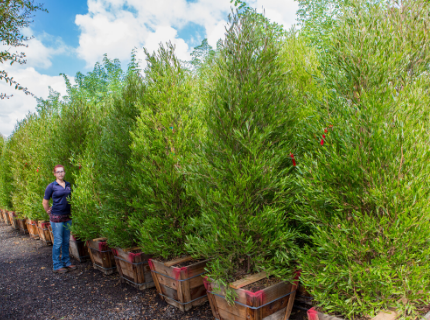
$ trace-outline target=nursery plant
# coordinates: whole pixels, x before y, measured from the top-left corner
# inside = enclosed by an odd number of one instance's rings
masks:
[[[146,51],[145,83],[142,101],[138,106],[139,110],[136,127],[131,133],[132,140],[131,149],[132,153],[131,164],[134,169],[132,183],[137,192],[133,202],[134,211],[131,220],[132,225],[139,228],[138,243],[143,252],[164,259],[171,259],[186,254],[185,243],[186,236],[194,232],[193,228],[190,223],[190,218],[199,215],[199,208],[194,198],[188,195],[185,188],[187,180],[182,169],[189,163],[192,150],[193,140],[198,140],[201,125],[193,98],[193,78],[188,70],[182,66],[174,51],[174,46],[170,43],[160,46],[158,50],[152,54]]]
[[[283,280],[291,279],[295,267],[298,233],[290,223],[293,195],[290,184],[294,170],[294,163],[290,155],[295,152],[293,148],[294,125],[297,112],[296,107],[289,98],[288,90],[284,89],[285,66],[280,57],[283,34],[263,16],[248,8],[241,13],[231,15],[225,39],[219,45],[220,50],[211,68],[212,72],[206,94],[202,96],[204,108],[204,121],[207,126],[206,138],[193,149],[193,161],[186,167],[189,176],[188,192],[198,200],[202,213],[192,220],[198,232],[188,235],[187,250],[195,255],[213,259],[208,264],[208,277],[217,283],[225,286],[247,274],[265,271],[270,275]],[[227,291],[227,297],[230,301],[234,298]]]
[[[356,0],[344,9],[335,29],[330,35],[330,44],[320,56],[322,75],[319,80],[329,93],[325,98],[308,100],[318,114],[308,126],[308,136],[314,147],[305,153],[297,168],[297,202],[294,209],[300,221],[310,228],[309,244],[300,254],[301,278],[305,286],[323,311],[350,318],[374,316],[380,309],[395,308],[400,318],[418,318],[430,301],[430,254],[429,159],[430,123],[428,66],[430,61],[429,38],[429,4],[426,0],[376,3]]]
[[[117,157],[114,147],[123,136],[115,137],[116,129],[124,124],[118,119],[118,125],[111,120],[119,114],[111,115],[116,111],[115,107],[121,96],[124,84],[124,75],[120,63],[117,59],[111,60],[105,55],[102,63],[97,63],[92,71],[85,75],[78,73],[76,83],[73,87],[68,80],[69,103],[77,101],[85,105],[88,111],[87,117],[88,121],[85,139],[82,145],[83,149],[81,153],[71,155],[72,162],[77,170],[73,173],[76,182],[71,200],[73,221],[71,232],[82,240],[88,240],[101,237],[103,225],[105,221],[101,218],[106,200],[109,204],[109,197],[116,192],[117,188],[111,189],[112,184],[105,185],[107,179],[122,179],[111,174],[116,167],[108,166],[102,160],[111,157]]]
[[[127,74],[121,96],[115,99],[102,127],[100,143],[97,159],[99,164],[98,175],[98,182],[100,198],[99,208],[101,215],[101,234],[107,238],[111,247],[129,248],[136,245],[136,227],[129,223],[129,219],[134,209],[132,202],[136,195],[136,189],[132,181],[134,174],[134,169],[130,163],[131,157],[130,146],[132,142],[131,132],[136,128],[136,120],[139,114],[138,105],[142,103],[144,91],[144,86],[137,63],[132,61]]]
[[[11,138],[5,138],[2,136],[3,141],[2,150],[0,158],[0,208],[7,210],[13,210],[12,199],[11,201],[12,187],[12,183],[13,177],[10,169],[11,159],[11,151],[10,151],[13,141]]]

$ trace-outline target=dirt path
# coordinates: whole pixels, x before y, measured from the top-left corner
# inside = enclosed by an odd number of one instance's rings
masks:
[[[101,272],[94,270],[89,262],[80,264],[75,261],[79,269],[62,275],[52,273],[52,261],[51,257],[52,247],[43,246],[41,241],[33,240],[8,226],[0,222],[0,320],[13,319],[48,319],[99,320],[130,319],[163,320],[177,319],[198,320],[214,319],[208,303],[184,313],[169,305],[159,298],[155,289],[140,291],[125,284],[121,286],[118,275],[104,276]],[[290,320],[303,317],[299,310],[294,311]]]

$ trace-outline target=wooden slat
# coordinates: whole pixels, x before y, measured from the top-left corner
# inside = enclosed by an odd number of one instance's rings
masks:
[[[173,268],[169,267],[167,267],[161,262],[156,260],[152,260],[153,265],[156,272],[164,274],[172,278],[175,278],[175,276],[173,273]]]
[[[290,316],[294,303],[296,292],[297,291],[294,291],[294,292],[290,294],[288,304],[287,306],[285,315],[284,320],[288,320]],[[294,290],[298,287],[295,284],[292,288],[292,290]]]
[[[265,318],[270,316],[281,309],[286,310],[288,303],[291,301],[290,298],[291,295],[275,301],[261,308],[262,312],[262,318],[265,319]]]
[[[217,305],[215,301],[214,300],[214,296],[212,294],[208,293],[208,298],[209,302],[214,318],[219,319],[221,319],[220,318]]]
[[[178,281],[162,276],[164,275],[158,274],[157,275],[158,281],[159,283],[169,287],[175,290],[177,290]]]
[[[189,280],[190,289],[201,286],[204,286],[203,281],[203,277],[196,277]]]
[[[247,314],[246,313],[247,308],[243,306],[236,304],[234,304],[230,306],[224,298],[217,296],[214,295],[214,300],[218,308],[218,310],[221,316],[222,311],[227,311],[227,312],[232,314],[244,318],[242,319],[246,319]]]
[[[158,293],[162,293],[161,289],[161,285],[160,284],[157,276],[158,276],[157,274],[151,271],[152,277]],[[164,297],[162,297],[160,296],[162,300],[165,300]]]
[[[104,237],[102,237],[100,238],[93,239],[90,241],[95,241],[93,242],[98,241],[103,241],[108,239]]]
[[[225,320],[247,320],[246,316],[242,316],[230,313],[228,310],[222,309],[218,309],[220,318],[218,319]]]
[[[161,284],[160,283],[161,293],[163,294],[167,297],[175,300],[178,301],[180,300],[178,296],[179,294],[179,292],[178,291],[168,287]]]
[[[282,320],[286,319],[284,317],[286,310],[286,308],[284,308],[274,313],[267,317],[263,318],[265,320]]]
[[[184,257],[172,260],[164,263],[165,266],[167,267],[171,267],[178,264],[189,261],[193,260],[194,259],[190,256],[186,256],[188,257]]]
[[[180,300],[182,303],[186,303],[191,301],[190,283],[189,280],[184,281],[180,282],[179,286],[181,287],[181,291],[182,295],[180,296]],[[188,278],[188,276],[184,269],[181,272],[181,279],[184,280]],[[184,305],[185,309],[185,311],[187,311],[192,308],[192,305],[190,304],[186,304],[188,305]],[[179,292],[178,295],[179,297]]]
[[[187,274],[189,278],[193,277],[194,276],[199,275],[205,272],[206,265],[209,260],[205,260],[193,264],[187,267]]]
[[[206,289],[203,284],[202,286],[191,289],[190,288],[190,292],[191,300],[193,300],[206,295]]]
[[[267,277],[267,276],[266,272],[260,272],[260,273],[245,277],[245,278],[238,280],[230,284],[230,287],[234,289],[238,289],[250,284],[258,281]]]
[[[264,289],[263,300],[263,304],[267,303],[279,298],[284,295],[292,291],[292,284],[287,282],[281,282]]]
[[[165,301],[169,304],[181,310],[182,312],[184,309],[184,307],[176,301],[172,299],[168,298],[165,298]]]

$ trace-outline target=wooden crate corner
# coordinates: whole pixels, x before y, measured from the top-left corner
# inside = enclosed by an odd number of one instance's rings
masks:
[[[286,282],[281,282],[258,291],[254,292],[240,288],[237,289],[229,288],[235,291],[237,297],[234,304],[230,305],[225,299],[225,288],[221,288],[217,286],[205,279],[205,286],[208,293],[208,297],[212,312],[214,317],[220,320],[246,320],[250,319],[257,320],[287,320],[291,313],[298,284],[297,281],[293,284]]]
[[[112,250],[116,263],[117,269],[120,275],[121,282],[125,282],[130,285],[140,290],[148,289],[155,286],[152,275],[149,265],[148,260],[152,257],[142,252],[136,248],[127,249],[119,248],[113,248]]]
[[[205,272],[205,267],[208,260],[200,261],[196,262],[185,267],[174,267],[173,265],[179,261],[177,261],[164,263],[153,259],[149,259],[149,264],[158,294],[169,304],[178,308],[182,311],[187,311],[193,307],[203,304],[208,300],[202,276]]]
[[[102,272],[106,275],[112,274],[117,271],[115,260],[111,249],[107,244],[105,238],[97,238],[99,239],[88,240],[87,243],[88,251],[94,268]]]

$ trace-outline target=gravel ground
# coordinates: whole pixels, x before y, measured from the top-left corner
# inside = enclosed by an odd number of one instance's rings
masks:
[[[133,287],[120,283],[118,275],[105,276],[99,271],[93,269],[90,262],[82,263],[72,260],[72,263],[78,266],[77,270],[63,274],[53,274],[52,269],[52,247],[43,246],[41,241],[31,239],[8,226],[0,221],[0,319],[65,319],[81,320],[116,319],[168,320],[180,319],[199,320],[214,319],[208,303],[184,313],[160,299],[154,288],[142,291],[137,290]],[[306,313],[300,310],[294,309],[290,320],[303,320]]]

